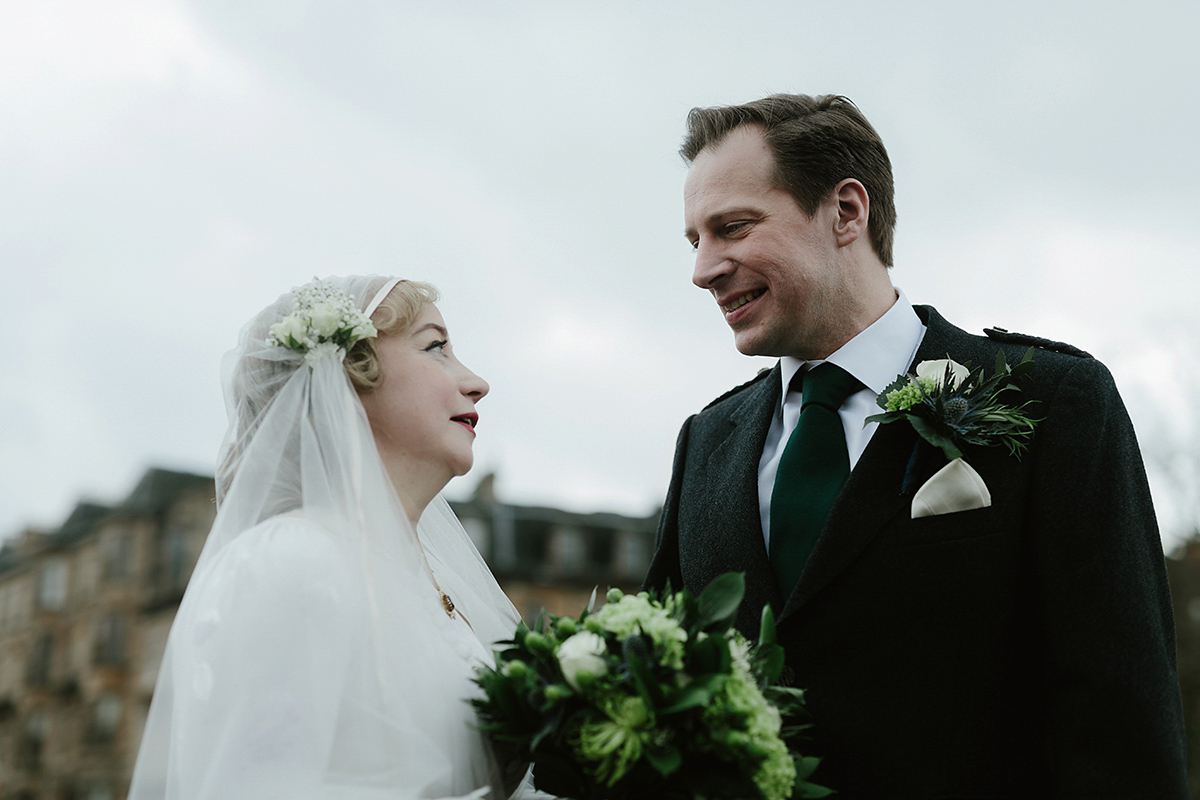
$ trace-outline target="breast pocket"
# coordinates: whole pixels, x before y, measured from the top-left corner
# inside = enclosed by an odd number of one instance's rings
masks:
[[[1000,533],[1002,517],[995,505],[988,507],[912,519],[901,520],[890,532],[891,545],[898,548],[926,547],[978,539]]]

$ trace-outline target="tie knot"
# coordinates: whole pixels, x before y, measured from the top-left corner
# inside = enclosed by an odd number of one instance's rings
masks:
[[[802,374],[802,408],[814,403],[830,409],[836,412],[849,396],[862,388],[862,384],[848,372],[834,364],[825,362]]]

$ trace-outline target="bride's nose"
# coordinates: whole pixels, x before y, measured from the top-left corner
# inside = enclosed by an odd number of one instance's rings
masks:
[[[462,366],[463,375],[460,381],[460,390],[462,394],[472,399],[473,402],[477,402],[487,395],[490,390],[489,384],[482,378],[464,366]]]

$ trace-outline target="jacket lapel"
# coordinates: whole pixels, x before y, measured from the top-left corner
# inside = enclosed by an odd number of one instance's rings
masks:
[[[780,619],[787,617],[807,602],[852,562],[879,532],[901,513],[909,514],[912,493],[903,491],[906,468],[920,439],[908,424],[893,423],[877,429],[835,501],[817,544],[794,591],[785,604]],[[914,306],[915,311],[928,328],[908,371],[921,361],[942,358],[961,348],[962,338],[969,335],[948,323],[930,306]]]
[[[726,420],[728,431],[725,437],[710,453],[707,459],[705,484],[711,489],[722,522],[714,531],[719,541],[711,542],[707,552],[719,555],[700,576],[703,584],[727,570],[746,572],[746,592],[741,610],[758,609],[752,614],[739,615],[739,627],[751,635],[757,635],[759,614],[763,605],[769,603],[776,609],[782,608],[783,598],[777,586],[764,543],[758,501],[758,466],[763,446],[780,393],[780,368],[778,363],[769,375],[745,391],[743,402],[731,410]]]

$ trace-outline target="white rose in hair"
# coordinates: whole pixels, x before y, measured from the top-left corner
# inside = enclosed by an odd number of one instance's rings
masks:
[[[328,337],[335,333],[341,325],[342,317],[341,311],[328,304],[321,304],[314,307],[310,313],[311,326],[315,334],[321,337]]]
[[[579,690],[578,677],[585,673],[594,676],[599,676],[607,673],[607,665],[603,656],[607,649],[604,637],[589,631],[584,631],[572,635],[559,646],[557,657],[565,679],[572,688]]]
[[[920,362],[916,367],[915,371],[918,378],[931,379],[938,387],[942,386],[948,365],[951,371],[949,389],[954,390],[969,376],[969,370],[964,366],[950,359],[939,359]]]
[[[352,338],[356,341],[365,338],[373,338],[378,335],[378,331],[370,320],[368,319],[355,326],[352,332]]]
[[[298,342],[302,342],[307,334],[307,325],[293,313],[271,326],[270,333],[279,343],[287,343],[289,336]]]

